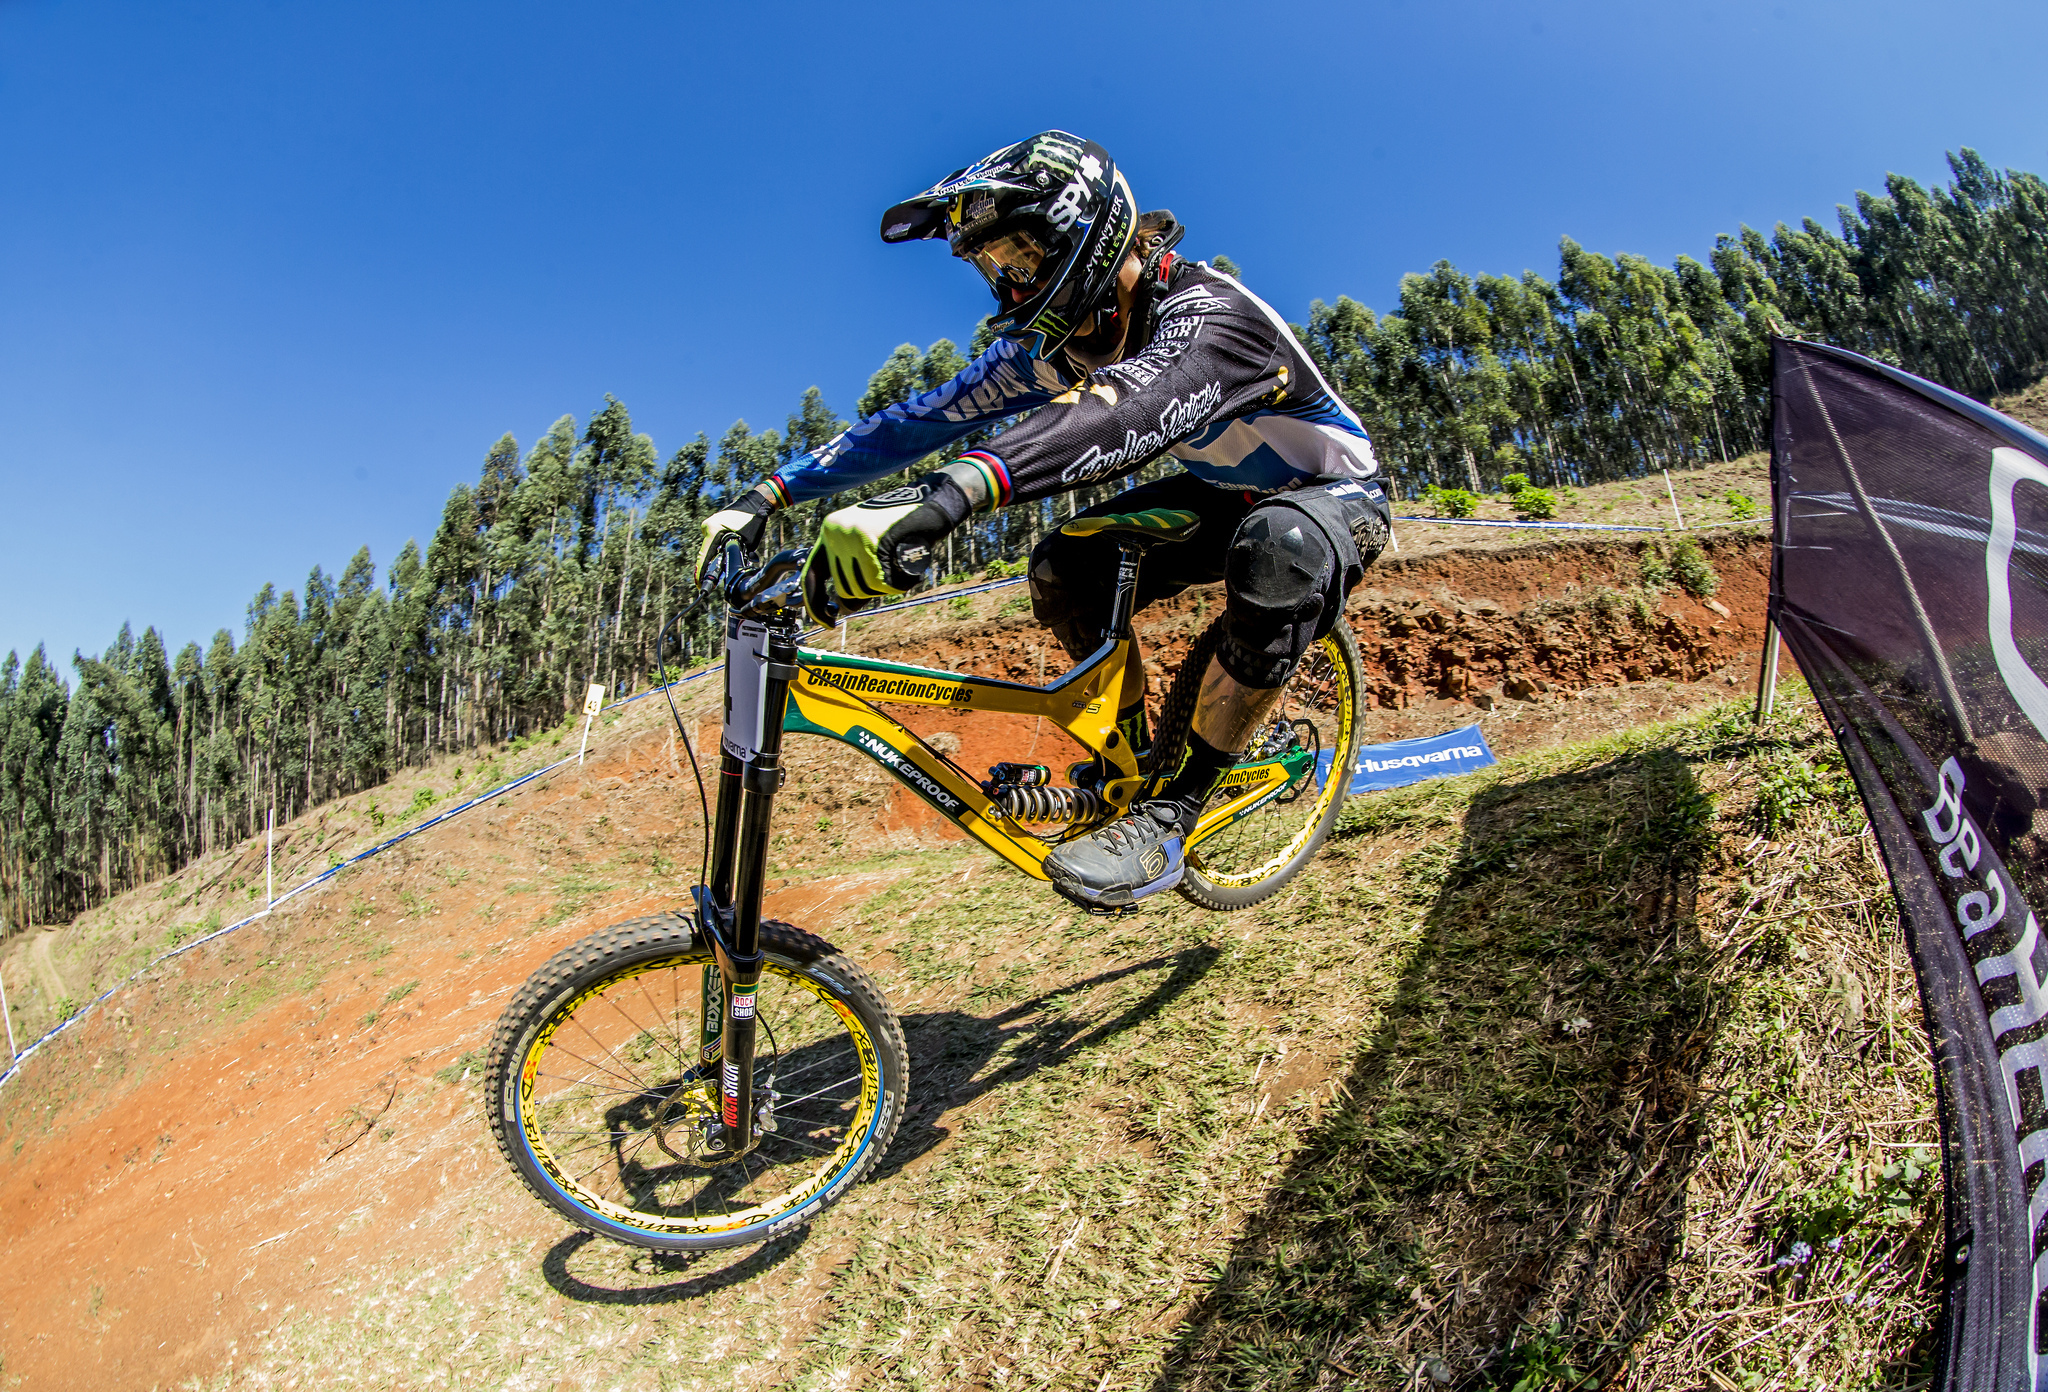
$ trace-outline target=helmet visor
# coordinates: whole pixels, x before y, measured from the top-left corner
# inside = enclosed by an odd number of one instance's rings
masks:
[[[1020,228],[1010,230],[971,247],[962,248],[958,254],[973,264],[1001,299],[1007,303],[1027,298],[1048,259],[1046,251],[1028,231]]]

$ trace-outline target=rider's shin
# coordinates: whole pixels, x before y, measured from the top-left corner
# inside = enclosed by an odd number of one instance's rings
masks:
[[[1177,810],[1183,835],[1192,829],[1211,793],[1224,775],[1236,762],[1236,753],[1216,748],[1198,734],[1190,733],[1186,757],[1179,769],[1163,787],[1154,801],[1172,804]]]

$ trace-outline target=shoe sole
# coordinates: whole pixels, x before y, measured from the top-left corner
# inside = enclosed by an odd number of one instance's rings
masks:
[[[1132,905],[1138,900],[1177,886],[1184,878],[1186,865],[1184,861],[1167,874],[1152,882],[1132,889],[1117,888],[1099,891],[1093,890],[1060,874],[1056,868],[1048,866],[1048,878],[1055,890],[1071,902],[1084,908],[1120,909]]]

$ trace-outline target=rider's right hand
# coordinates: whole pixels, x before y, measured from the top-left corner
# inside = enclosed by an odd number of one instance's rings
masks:
[[[701,524],[702,542],[695,572],[697,585],[701,587],[710,568],[721,556],[725,542],[730,537],[736,537],[751,551],[759,546],[771,506],[755,489],[743,494],[728,506],[706,517]]]
[[[805,563],[803,586],[807,610],[814,623],[833,624],[841,612],[853,613],[873,601],[898,596],[926,578],[936,545],[971,513],[971,503],[958,482],[941,470],[828,515],[821,525],[819,537]]]

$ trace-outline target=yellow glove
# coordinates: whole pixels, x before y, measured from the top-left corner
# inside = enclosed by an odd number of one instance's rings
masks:
[[[804,589],[807,607],[816,622],[835,623],[840,600],[849,613],[876,599],[895,597],[920,582],[928,570],[935,545],[970,515],[969,499],[956,482],[942,473],[932,473],[903,488],[894,489],[827,515],[804,570]]]

